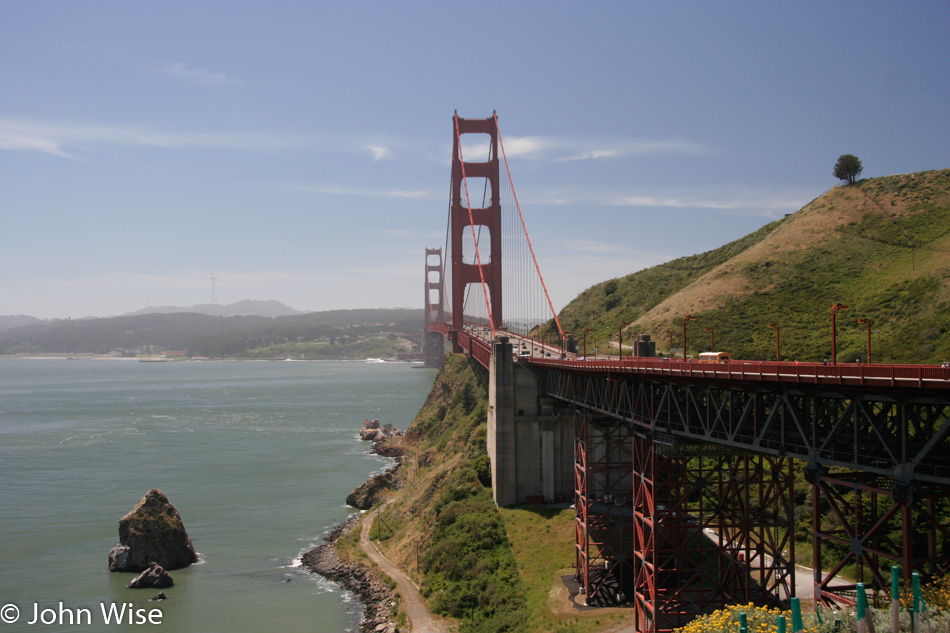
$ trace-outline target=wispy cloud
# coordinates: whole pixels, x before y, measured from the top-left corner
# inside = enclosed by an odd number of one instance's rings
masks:
[[[391,153],[390,148],[384,146],[378,145],[367,145],[366,148],[371,152],[374,161],[378,161],[388,157]]]
[[[505,155],[510,158],[515,157],[557,162],[613,159],[637,156],[710,154],[711,150],[700,143],[678,139],[656,140],[616,139],[582,139],[539,136],[521,136],[519,137],[503,137],[502,142]],[[485,160],[489,153],[489,143],[482,141],[465,144],[463,136],[463,155],[466,161]]]
[[[379,231],[380,234],[387,237],[403,240],[412,240],[415,244],[423,239],[437,241],[445,237],[445,230],[421,230],[418,228],[388,228]]]
[[[241,81],[231,78],[223,73],[215,72],[202,69],[188,67],[182,63],[176,62],[163,65],[158,69],[161,73],[199,85],[211,87],[219,87],[229,85],[239,85]]]
[[[563,244],[564,249],[573,253],[589,253],[601,256],[617,254],[627,254],[631,251],[629,246],[620,244],[588,240],[565,240]]]
[[[295,191],[318,194],[340,196],[354,196],[411,199],[434,199],[438,197],[434,192],[426,190],[374,189],[367,188],[343,187],[332,185],[285,183],[266,183],[267,186],[286,191]]]
[[[697,187],[686,189],[676,187],[664,192],[584,190],[563,188],[549,191],[540,196],[524,195],[527,204],[546,204],[560,206],[611,207],[690,209],[705,209],[743,213],[751,213],[765,217],[772,217],[777,213],[797,210],[815,196],[809,191],[781,190],[737,186],[731,187],[712,186],[708,188]]]
[[[630,156],[683,155],[709,154],[710,150],[704,146],[694,142],[679,140],[631,141],[626,141],[599,143],[591,143],[586,146],[577,147],[575,151],[557,160],[566,161],[593,160],[619,158]]]
[[[289,147],[300,144],[300,140],[274,135],[240,132],[170,132],[141,127],[91,123],[63,123],[30,119],[0,118],[0,150],[32,150],[64,157],[75,158],[77,154],[101,145],[145,146],[163,148],[221,148],[255,150],[270,150]]]

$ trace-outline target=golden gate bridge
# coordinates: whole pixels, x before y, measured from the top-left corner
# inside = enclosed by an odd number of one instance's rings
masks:
[[[576,528],[574,574],[586,605],[632,605],[641,631],[669,631],[700,615],[733,603],[787,604],[796,594],[796,514],[808,513],[814,595],[818,602],[853,602],[857,583],[884,593],[890,586],[888,567],[899,566],[906,580],[916,571],[927,577],[950,573],[950,369],[944,367],[731,361],[707,364],[647,356],[650,346],[634,345],[632,355],[606,359],[577,354],[576,340],[562,329],[549,296],[516,195],[496,115],[486,119],[453,118],[453,151],[445,247],[426,249],[424,354],[429,364],[438,364],[448,345],[490,371],[488,439],[496,504],[574,501]],[[810,490],[807,501],[795,490],[796,472],[801,472]],[[547,342],[540,332],[545,323],[557,330],[557,340]]]

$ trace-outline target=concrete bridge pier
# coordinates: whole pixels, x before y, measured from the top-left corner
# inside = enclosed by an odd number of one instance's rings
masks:
[[[490,368],[487,447],[491,462],[494,502],[499,506],[529,503],[551,503],[571,500],[573,495],[573,416],[558,414],[548,398],[543,398],[542,377],[524,364],[516,363],[512,344],[507,337],[499,336],[493,342]]]

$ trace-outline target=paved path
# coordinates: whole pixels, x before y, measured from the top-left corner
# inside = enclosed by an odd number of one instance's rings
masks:
[[[402,605],[410,621],[410,630],[414,633],[448,633],[455,630],[444,621],[437,619],[429,613],[423,599],[414,583],[398,568],[384,556],[370,538],[370,532],[372,521],[370,516],[364,516],[360,537],[360,547],[380,569],[396,582],[398,592],[402,598]]]

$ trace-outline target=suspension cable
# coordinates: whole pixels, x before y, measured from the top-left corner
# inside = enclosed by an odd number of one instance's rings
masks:
[[[478,238],[475,229],[474,219],[471,206],[467,181],[465,173],[465,165],[462,151],[460,134],[457,113],[454,118],[456,135],[456,140],[458,144],[459,159],[462,174],[462,178],[465,190],[466,202],[475,249],[476,259],[487,311],[489,323],[492,333],[492,338],[495,339],[495,326],[488,295],[488,291],[484,276],[478,245]]]
[[[498,123],[497,112],[493,116],[495,121],[499,142],[504,160],[507,174],[517,210],[518,214],[527,243],[550,310],[562,340],[564,339],[564,332],[559,321],[557,313],[555,311],[542,275],[540,269],[526,226],[514,186],[509,167]]]

